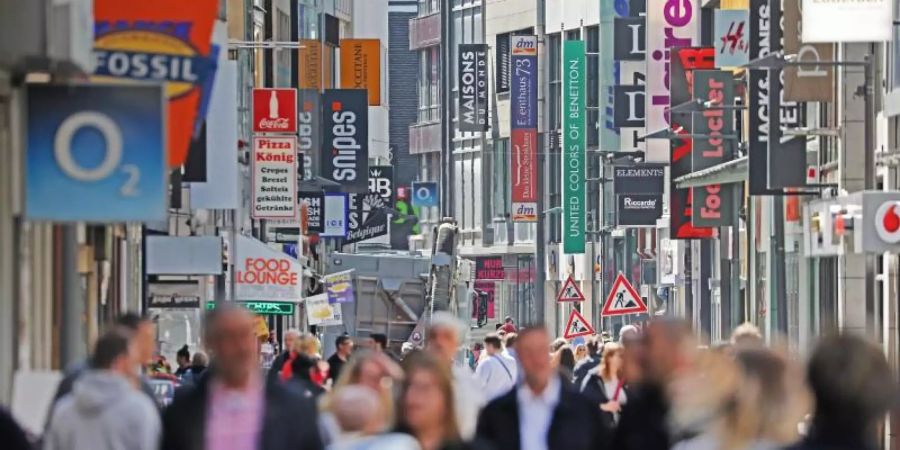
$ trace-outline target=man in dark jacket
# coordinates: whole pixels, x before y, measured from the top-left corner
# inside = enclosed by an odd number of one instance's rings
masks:
[[[552,368],[547,350],[550,345],[550,337],[544,328],[524,328],[518,336],[516,347],[521,365],[524,372],[523,381],[518,387],[494,400],[482,410],[478,423],[477,438],[492,445],[495,449],[518,450],[523,448],[522,442],[530,442],[532,449],[551,450],[563,449],[570,450],[604,450],[610,448],[607,429],[601,426],[600,409],[582,396]]]
[[[286,363],[296,355],[293,350],[294,342],[302,335],[298,329],[288,329],[284,335],[284,344],[281,352],[275,359],[268,373],[268,381],[279,381],[279,375]]]
[[[251,450],[319,450],[323,448],[317,425],[318,420],[315,407],[312,402],[295,391],[277,382],[266,383],[258,368],[258,346],[254,332],[254,318],[245,310],[236,306],[224,305],[208,312],[205,341],[214,356],[213,364],[194,386],[178,392],[171,406],[164,412],[162,450],[202,450],[210,448],[237,448]]]

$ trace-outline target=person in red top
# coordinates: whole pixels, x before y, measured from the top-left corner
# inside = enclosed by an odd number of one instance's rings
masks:
[[[504,324],[498,329],[503,331],[508,334],[509,333],[516,333],[517,329],[512,318],[510,316],[506,316],[504,322]]]

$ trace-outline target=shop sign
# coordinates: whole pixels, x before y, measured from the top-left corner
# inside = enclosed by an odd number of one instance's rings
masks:
[[[798,2],[802,2],[802,37],[804,42],[812,43],[821,42],[838,43],[861,42],[886,42],[892,40],[894,21],[893,7],[896,0],[792,0]]]
[[[251,217],[258,219],[294,219],[297,215],[297,136],[258,136],[253,138],[253,155],[252,202]]]
[[[562,130],[563,138],[562,161],[562,175],[563,187],[562,192],[563,208],[562,223],[564,252],[570,254],[582,254],[585,250],[585,213],[586,209],[585,198],[585,148],[586,144],[585,127],[585,41],[568,40],[563,43],[563,62],[562,73],[563,79]]]
[[[235,262],[235,296],[237,300],[255,300],[299,302],[302,295],[302,267],[296,260],[281,252],[270,248],[265,244],[253,238],[241,235],[236,235]]]
[[[694,138],[691,158],[693,172],[703,170],[733,159],[736,140],[729,136],[735,136],[733,110],[713,107],[692,115],[694,134],[708,136]],[[692,209],[691,222],[698,227],[715,227],[732,225],[734,213],[734,189],[740,188],[737,183],[717,184],[693,188]],[[731,71],[709,70],[694,70],[693,75],[693,100],[698,101],[711,102],[715,106],[732,106],[734,102],[734,81]]]
[[[715,66],[719,68],[732,67],[741,67],[749,62],[749,10],[715,9],[714,21]]]
[[[322,98],[324,110],[323,126],[324,132],[324,144],[321,150],[321,176],[340,185],[342,192],[367,193],[368,189],[368,107],[366,90],[340,89],[338,90],[326,90]]]
[[[369,106],[381,106],[381,81],[380,77],[381,71],[381,47],[379,39],[342,39],[340,43],[341,55],[341,89],[363,89],[367,91]]]
[[[506,277],[502,256],[498,256],[496,257],[476,257],[475,260],[476,269],[475,278],[477,280],[504,280]]]
[[[644,163],[633,164],[635,165],[621,166],[615,166],[613,184],[615,194],[660,194],[664,193],[665,175],[665,166],[660,164]]]
[[[656,222],[662,215],[663,208],[662,201],[662,194],[621,194],[617,196],[617,212],[616,217],[618,226],[656,226]]]
[[[253,129],[254,133],[297,133],[297,91],[293,89],[254,88],[252,93]]]
[[[351,303],[355,301],[355,294],[353,280],[353,270],[324,275],[323,280],[328,300],[330,304],[339,303]]]
[[[247,309],[255,314],[264,315],[293,315],[295,311],[295,304],[287,302],[255,301],[240,301],[235,303],[240,306]],[[209,302],[205,304],[207,310],[213,310],[217,306],[218,302]]]
[[[513,36],[511,48],[512,82],[510,100],[511,121],[510,125],[511,169],[511,186],[512,220],[516,222],[537,222],[537,144],[538,140],[537,121],[537,36]]]
[[[324,221],[323,230],[320,235],[323,237],[336,237],[345,238],[349,228],[349,223],[348,212],[349,204],[348,195],[343,193],[326,193],[324,196]]]
[[[488,123],[487,70],[487,46],[483,44],[460,44],[458,48],[458,85],[459,89],[458,102],[458,123],[459,131],[466,132],[483,132],[489,129]]]

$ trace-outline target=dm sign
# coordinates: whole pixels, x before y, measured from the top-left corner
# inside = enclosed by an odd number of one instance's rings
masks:
[[[211,54],[211,39],[213,26],[218,10],[218,0],[155,0],[151,2],[136,2],[117,0],[94,0],[95,35],[94,50],[96,62],[95,74],[100,78],[122,78],[166,83],[166,94],[169,100],[168,161],[170,167],[180,166],[185,162],[205,81],[212,71],[214,58]]]

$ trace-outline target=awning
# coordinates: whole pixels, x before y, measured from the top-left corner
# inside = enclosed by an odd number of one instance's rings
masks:
[[[748,178],[748,158],[745,156],[740,158],[720,164],[682,176],[674,180],[677,188],[685,188],[700,187],[712,185],[745,182]]]

